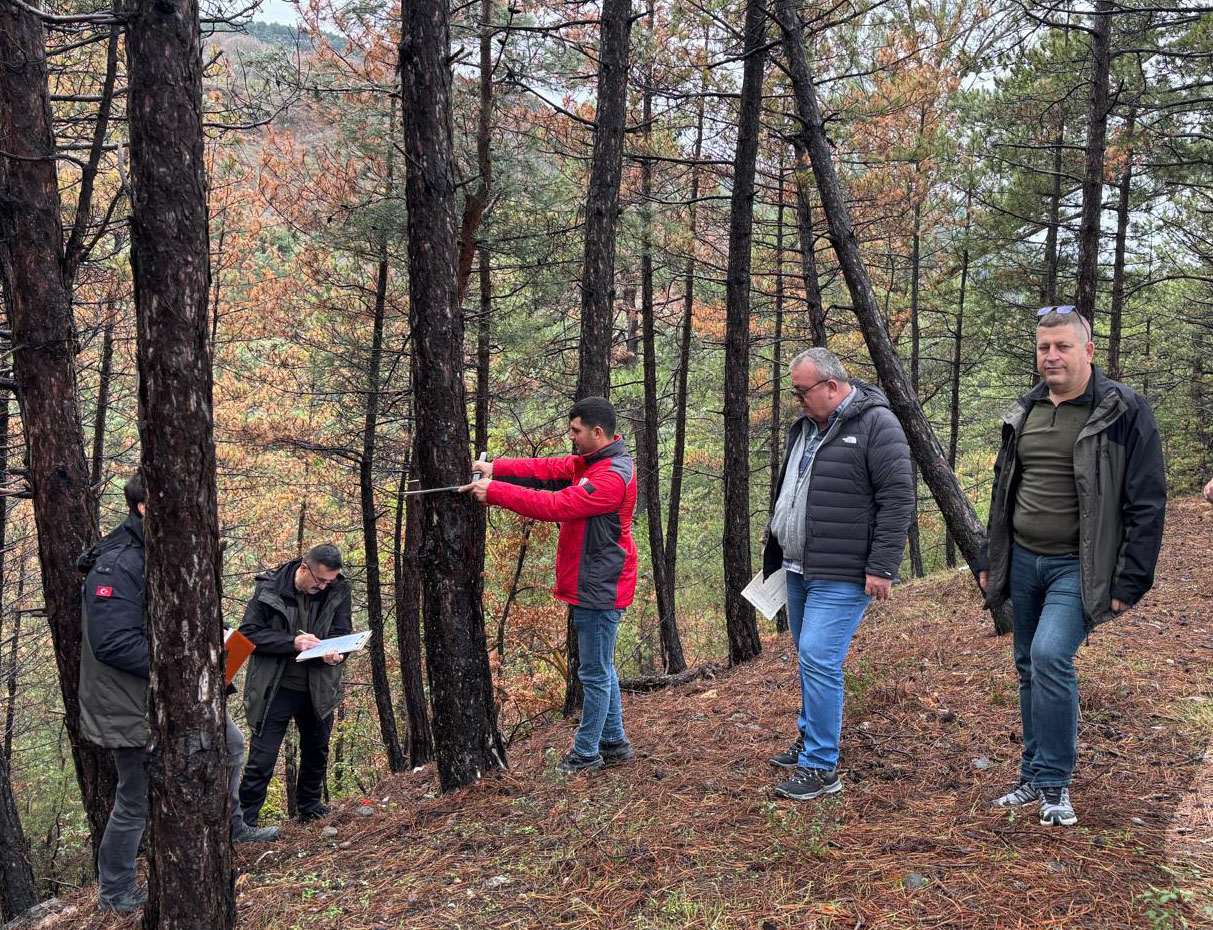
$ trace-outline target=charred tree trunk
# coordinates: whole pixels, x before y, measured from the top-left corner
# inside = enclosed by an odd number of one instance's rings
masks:
[[[729,249],[726,283],[726,318],[724,384],[724,520],[723,553],[725,584],[725,605],[730,665],[756,657],[761,651],[754,608],[740,593],[751,579],[749,480],[749,379],[750,279],[755,189],[754,182],[759,138],[764,62],[765,7],[762,0],[747,0],[744,30],[744,64],[730,212]]]
[[[1121,344],[1126,284],[1126,259],[1127,237],[1130,215],[1134,152],[1133,137],[1137,109],[1131,108],[1127,118],[1126,135],[1128,140],[1125,165],[1120,181],[1117,211],[1117,227],[1107,350],[1106,367],[1108,378],[1121,379]]]
[[[1057,290],[1059,270],[1058,245],[1062,191],[1062,177],[1064,146],[1064,106],[1058,105],[1057,127],[1053,145],[1052,179],[1045,245],[1045,264],[1042,281],[1041,300],[1044,305],[1056,305],[1058,299]]]
[[[102,355],[99,378],[97,403],[94,420],[93,441],[91,469],[91,488],[95,497],[99,499],[101,486],[104,475],[104,457],[106,422],[108,412],[110,383],[112,375],[113,341],[113,324],[112,319],[104,325]],[[109,302],[112,311],[112,301]]]
[[[13,795],[9,765],[11,740],[6,738],[4,749],[0,753],[0,919],[9,920],[36,904],[38,900],[35,881],[28,857],[28,846]],[[8,390],[0,391],[0,477],[7,475],[8,466],[9,404]],[[0,610],[3,606],[7,584],[7,499],[0,499]],[[13,646],[20,634],[20,614],[18,609],[14,614]],[[13,696],[9,697],[9,707],[12,708]],[[15,672],[16,655],[14,650],[13,660]]]
[[[775,8],[797,103],[798,114],[805,128],[810,157],[830,234],[862,330],[881,383],[905,431],[912,452],[951,532],[970,566],[977,564],[986,537],[974,510],[947,463],[941,447],[914,394],[881,319],[881,314],[857,241],[839,180],[834,168],[793,0],[775,0]],[[1011,630],[1010,610],[1002,609],[995,613],[995,629],[1002,634]]]
[[[1107,121],[1110,108],[1109,100],[1110,42],[1114,4],[1111,0],[1097,0],[1091,37],[1091,97],[1086,149],[1081,223],[1078,244],[1078,268],[1076,294],[1077,310],[1092,324],[1094,319],[1098,272],[1099,244],[1102,209],[1103,176],[1106,148]]]
[[[920,303],[921,239],[921,200],[916,187],[912,191],[914,202],[912,210],[913,222],[911,253],[911,290],[910,311],[911,333],[911,386],[916,403],[921,396],[920,381],[921,336]],[[918,470],[916,465],[912,465],[912,485],[914,492],[914,509],[908,532],[908,546],[913,577],[920,578],[925,575],[922,556],[920,530],[918,523]]]
[[[690,238],[684,273],[684,291],[683,312],[679,341],[679,358],[676,376],[674,449],[671,464],[670,492],[665,539],[666,581],[672,594],[672,602],[677,610],[677,596],[676,573],[682,484],[684,475],[689,363],[692,338],[696,264],[695,247],[697,232],[697,206],[700,190],[700,180],[698,162],[701,157],[704,132],[704,96],[698,98],[697,126],[691,173],[691,191],[689,213]],[[700,88],[706,90],[706,76]]]
[[[418,554],[421,532],[419,503],[404,504],[408,483],[406,478],[414,469],[410,467],[402,471],[397,503],[395,535],[395,584],[397,639],[405,708],[409,724],[409,745],[410,765],[415,768],[426,764],[433,759],[433,740],[424,688],[421,636],[421,576]],[[420,484],[414,481],[413,488],[419,488]]]
[[[957,312],[953,337],[950,394],[950,407],[948,453],[948,466],[955,474],[961,413],[960,404],[960,391],[964,326],[964,317],[970,256],[968,237],[972,222],[972,188],[966,192],[966,221],[964,230]],[[946,533],[946,564],[950,569],[956,566],[956,547],[950,529]]]
[[[797,198],[797,220],[802,274],[805,290],[812,343],[814,347],[827,348],[826,315],[815,256],[815,237],[812,219],[810,189],[812,177],[807,148],[800,136],[794,136],[793,144],[796,157],[795,186]]]
[[[386,240],[381,240],[377,272],[372,337],[368,370],[362,452],[359,465],[359,478],[363,539],[366,562],[367,618],[371,638],[369,644],[373,689],[379,720],[381,736],[390,771],[399,772],[405,769],[406,761],[397,730],[386,658],[381,576],[380,572],[378,522],[374,491],[374,469],[383,348],[382,348],[389,271]]]
[[[204,164],[201,49],[197,0],[134,0],[125,6],[132,194],[131,252],[138,335],[139,423],[147,501],[145,528],[147,544],[146,591],[151,670],[149,712],[152,748],[149,772],[149,897],[143,923],[150,930],[214,930],[235,925],[235,903],[226,748],[219,547],[208,308],[209,244]]]
[[[784,246],[785,180],[783,164],[781,159],[777,213],[776,252],[775,312],[772,352],[771,411],[770,440],[770,469],[769,498],[773,508],[778,490],[778,479],[781,462],[782,423],[781,418],[782,398],[784,298]],[[778,611],[775,620],[776,631],[782,633],[788,630],[787,608]]]
[[[678,673],[686,669],[686,663],[678,630],[672,587],[668,579],[661,510],[658,435],[659,420],[653,273],[652,231],[653,164],[646,156],[641,163],[641,323],[644,355],[643,363],[644,418],[645,424],[639,458],[641,463],[653,575],[657,606],[662,667],[666,674]],[[642,110],[644,155],[650,154],[651,136],[653,68],[648,68]],[[650,32],[654,23],[654,8],[650,4],[648,19]]]
[[[45,37],[40,19],[30,8],[3,2],[0,11],[0,140],[0,282],[12,327],[13,365],[25,439],[46,611],[54,649],[69,741],[95,853],[111,808],[117,778],[108,751],[82,740],[79,727],[78,681],[80,656],[81,580],[75,568],[76,559],[96,538],[96,517],[78,408],[74,337],[69,286],[61,265],[64,255],[58,183],[54,159],[55,144],[47,84]]]
[[[585,210],[584,260],[581,283],[581,331],[579,343],[579,373],[575,398],[608,395],[614,285],[615,229],[619,203],[626,111],[629,40],[631,25],[631,0],[604,0],[600,20],[599,62],[596,120],[590,178]]]
[[[410,312],[414,352],[413,377],[415,405],[426,413],[417,419],[415,443],[418,476],[425,488],[461,483],[468,474],[469,431],[462,369],[464,332],[456,279],[455,181],[451,127],[451,84],[448,4],[443,0],[405,0],[400,51],[406,171]],[[460,787],[505,764],[505,750],[496,722],[495,698],[485,639],[480,566],[483,560],[485,515],[472,497],[423,495],[421,501],[420,557],[428,567],[422,582],[426,651],[438,772],[443,791]]]
[[[479,295],[479,312],[477,322],[477,346],[475,420],[475,450],[478,455],[488,452],[489,386],[489,374],[491,355],[492,278],[489,250],[482,236],[477,247]],[[493,36],[492,21],[493,0],[481,0],[481,28],[479,40],[479,92],[480,104],[477,127],[477,160],[480,177],[480,188],[477,195],[483,198],[486,206],[492,189],[491,133],[493,98],[491,41]]]

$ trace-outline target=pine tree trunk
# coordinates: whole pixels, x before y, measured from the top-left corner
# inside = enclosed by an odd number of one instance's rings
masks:
[[[400,52],[406,170],[410,312],[414,351],[413,380],[416,409],[426,413],[416,420],[417,473],[424,488],[458,484],[468,477],[469,434],[463,373],[464,329],[457,288],[454,159],[451,132],[451,84],[448,4],[443,0],[409,0],[404,5]],[[422,583],[426,651],[438,772],[443,791],[465,786],[505,763],[504,745],[497,729],[494,691],[485,640],[481,573],[485,520],[483,509],[470,495],[421,495],[420,560],[426,567]]]
[[[966,192],[966,217],[956,318],[954,331],[950,386],[948,466],[955,474],[961,413],[960,406],[960,393],[965,307],[970,256],[968,237],[972,222],[972,188]],[[950,529],[946,533],[946,563],[949,568],[956,567],[956,547]]]
[[[793,146],[796,157],[795,186],[797,198],[797,218],[802,274],[804,283],[812,343],[814,347],[826,348],[828,339],[826,327],[826,315],[815,256],[815,237],[813,228],[810,189],[812,177],[807,148],[800,136],[793,136]]]
[[[421,627],[421,576],[418,551],[421,535],[421,505],[415,500],[407,506],[407,520],[404,492],[407,488],[406,476],[413,473],[414,467],[410,466],[402,472],[397,505],[395,540],[395,582],[397,638],[405,707],[409,723],[409,745],[410,765],[415,768],[426,764],[433,759],[433,740],[426,700],[422,662]],[[413,489],[420,488],[420,482],[412,482]]]
[[[770,470],[769,499],[773,508],[779,488],[778,480],[782,457],[781,453],[782,427],[781,417],[782,399],[784,299],[784,242],[785,184],[784,167],[781,158],[777,212],[775,306],[772,358],[770,446],[769,466]],[[781,608],[775,616],[776,632],[787,632],[789,623],[786,608]]]
[[[1062,191],[1062,177],[1064,146],[1064,107],[1058,107],[1057,128],[1053,144],[1052,178],[1045,245],[1045,258],[1041,292],[1042,305],[1055,306],[1058,300],[1057,289],[1059,270],[1058,245]]]
[[[98,394],[94,422],[91,470],[91,491],[95,496],[99,495],[104,473],[104,457],[106,422],[109,403],[109,393],[112,374],[113,342],[113,325],[112,317],[104,326],[103,345],[98,387]],[[111,299],[108,303],[111,314],[113,309],[113,303]]]
[[[366,566],[367,622],[371,636],[369,646],[373,691],[379,719],[381,737],[390,771],[399,772],[405,770],[406,762],[397,729],[386,658],[382,588],[379,559],[379,533],[374,491],[374,466],[375,460],[386,301],[389,267],[385,241],[381,241],[376,283],[372,338],[368,367],[362,453],[359,464],[360,501]]]
[[[1098,268],[1103,182],[1109,102],[1110,42],[1114,4],[1111,0],[1097,0],[1091,37],[1091,94],[1083,190],[1082,214],[1078,242],[1078,270],[1076,292],[1076,308],[1090,323],[1094,321]]]
[[[6,739],[5,748],[0,753],[0,919],[9,920],[33,906],[38,900],[35,881],[28,857],[28,846],[13,795],[9,765],[11,740]],[[3,607],[7,585],[7,553],[8,499],[0,499],[0,611]],[[0,390],[0,476],[6,476],[8,471],[9,399],[8,390]],[[14,610],[13,642],[15,646],[20,633],[20,613]],[[13,707],[13,698],[10,694],[9,707]],[[17,659],[14,648],[13,663]]]
[[[685,670],[686,664],[678,629],[672,588],[667,577],[660,495],[660,478],[658,436],[659,421],[653,273],[652,230],[653,164],[647,156],[641,163],[641,322],[644,358],[643,363],[644,417],[646,426],[638,456],[644,488],[652,570],[656,597],[663,672],[675,675]],[[653,69],[650,64],[647,70],[642,110],[643,140],[645,155],[650,153],[651,137]],[[648,24],[651,33],[654,23],[654,6],[649,6]]]
[[[762,0],[747,0],[744,31],[745,56],[731,199],[728,266],[726,276],[726,314],[724,392],[724,518],[723,548],[726,622],[730,665],[756,657],[761,651],[754,608],[740,593],[751,579],[749,480],[749,386],[750,282],[755,190],[754,183],[759,137],[765,55],[763,50],[766,12]]]
[[[40,18],[27,9],[3,2],[0,11],[0,140],[0,283],[12,328],[13,365],[27,454],[45,606],[56,661],[69,741],[95,853],[112,805],[116,778],[109,752],[82,739],[79,727],[78,683],[80,656],[81,580],[75,566],[78,555],[96,539],[96,506],[91,492],[79,412],[70,286],[61,270],[64,247],[56,163],[48,156],[55,148],[47,83],[45,38]]]
[[[911,333],[911,386],[916,403],[920,400],[921,323],[919,313],[921,254],[921,201],[915,188],[911,193],[914,197],[911,263],[911,288],[910,311]],[[920,578],[925,574],[921,548],[920,529],[918,523],[918,468],[912,466],[912,486],[914,493],[914,509],[908,532],[908,546],[913,577]]]
[[[209,240],[204,166],[201,49],[197,0],[134,0],[125,7],[132,195],[131,252],[138,334],[137,348],[142,471],[147,488],[145,585],[151,666],[149,713],[151,732],[148,899],[143,924],[150,930],[214,930],[235,925],[235,904],[226,749],[219,548],[208,302]]]
[[[785,56],[796,97],[798,114],[804,126],[811,161],[833,245],[841,267],[853,305],[881,383],[905,431],[912,452],[948,526],[971,567],[978,562],[986,537],[974,510],[951,469],[925,415],[917,401],[886,330],[849,215],[842,188],[834,168],[793,0],[775,0],[776,16],[782,33]],[[1008,608],[995,612],[995,629],[1001,633],[1009,632],[1012,624]]]
[[[1121,345],[1126,284],[1126,254],[1132,185],[1134,152],[1133,137],[1136,118],[1136,108],[1131,108],[1126,121],[1126,137],[1128,141],[1125,165],[1120,181],[1117,211],[1117,226],[1107,349],[1106,372],[1109,378],[1120,379],[1122,375],[1121,364]]]

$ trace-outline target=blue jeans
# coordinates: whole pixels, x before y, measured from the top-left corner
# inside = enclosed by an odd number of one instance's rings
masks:
[[[870,600],[860,583],[806,579],[800,574],[788,570],[786,574],[787,584],[789,628],[798,653],[802,702],[798,722],[798,729],[806,745],[798,760],[799,767],[821,770],[833,770],[838,764],[844,695],[842,666],[854,634]]]
[[[622,609],[599,610],[573,607],[573,617],[578,639],[579,659],[578,677],[585,694],[581,720],[574,739],[573,752],[586,760],[599,757],[601,744],[624,744],[628,741],[623,728],[620,688],[614,662],[615,647]]]
[[[1010,588],[1014,618],[1014,658],[1020,681],[1019,689],[1023,736],[1020,779],[1040,788],[1069,786],[1076,758],[1078,708],[1079,702],[1073,658],[1087,633],[1082,605],[1080,573],[1077,556],[1040,556],[1016,544],[1012,553]]]

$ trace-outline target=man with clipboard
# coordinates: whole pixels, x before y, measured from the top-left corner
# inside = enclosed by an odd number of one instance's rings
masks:
[[[341,572],[343,564],[339,549],[328,543],[311,548],[304,556],[257,575],[257,583],[238,631],[256,646],[249,663],[244,692],[247,721],[252,734],[248,758],[240,788],[241,809],[246,823],[255,827],[288,725],[294,719],[299,732],[300,760],[297,784],[298,816],[303,823],[325,817],[330,809],[321,802],[335,710],[341,701],[344,653],[332,650],[308,661],[297,662],[298,655],[319,645],[323,639],[351,634],[351,587]]]

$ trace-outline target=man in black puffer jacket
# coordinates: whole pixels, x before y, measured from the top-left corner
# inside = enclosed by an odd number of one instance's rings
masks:
[[[769,759],[774,766],[794,771],[792,776],[774,789],[777,796],[806,801],[843,788],[837,772],[843,703],[842,664],[856,629],[870,601],[887,599],[899,568],[914,507],[914,487],[908,446],[902,429],[880,389],[849,378],[839,359],[822,347],[801,352],[790,364],[792,391],[805,413],[790,428],[763,556],[764,577],[784,568],[786,572],[789,627],[798,651],[801,703],[796,744]]]
[[[91,742],[111,750],[118,776],[115,801],[98,851],[99,910],[130,914],[147,900],[146,888],[136,885],[136,857],[146,823],[148,800],[148,728],[146,709],[150,664],[144,604],[145,556],[144,533],[145,490],[141,476],[136,474],[125,485],[124,492],[129,511],[126,521],[79,557],[78,568],[85,576],[82,594],[82,643],[79,685],[81,731]],[[245,746],[242,734],[228,717],[226,731],[230,790],[233,800],[232,838],[234,842],[264,842],[278,839],[277,828],[251,829],[242,820],[236,795]]]

